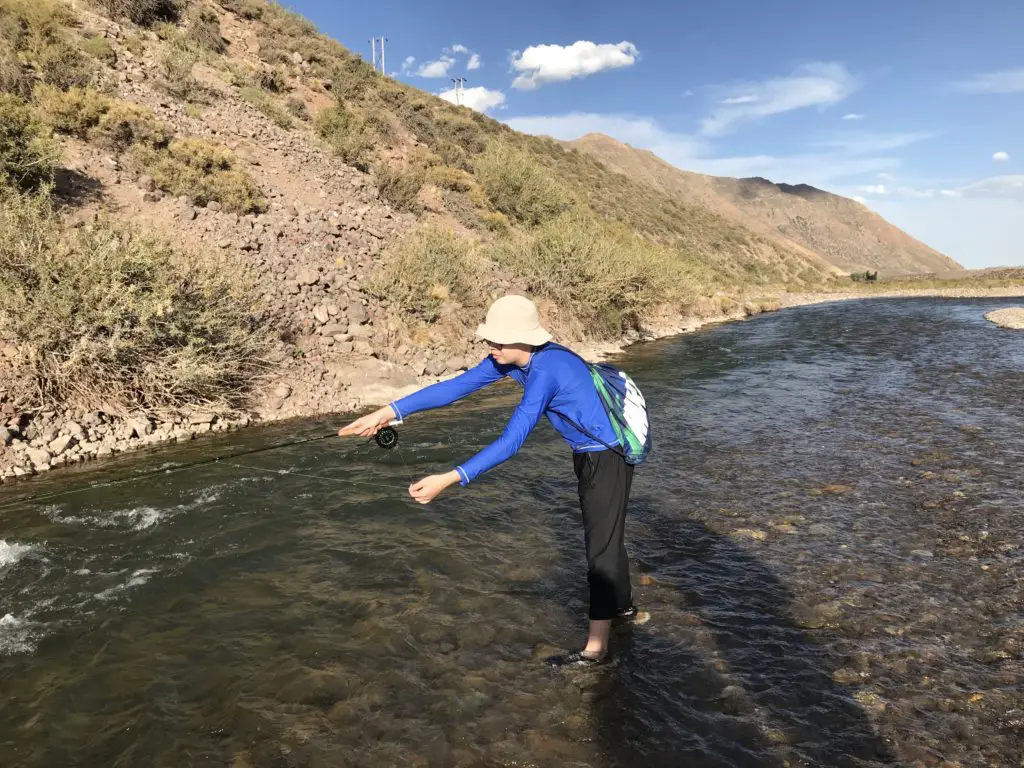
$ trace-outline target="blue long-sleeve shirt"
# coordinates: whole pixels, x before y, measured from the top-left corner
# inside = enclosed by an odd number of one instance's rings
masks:
[[[511,458],[519,449],[542,415],[547,415],[550,422],[576,452],[599,451],[619,444],[584,360],[553,342],[536,349],[527,366],[500,365],[489,355],[476,366],[449,380],[433,384],[390,404],[400,420],[414,413],[449,405],[507,376],[524,385],[522,399],[499,438],[457,468],[461,483],[464,487],[481,474]],[[568,416],[571,424],[553,410]],[[587,431],[581,432],[575,425]]]

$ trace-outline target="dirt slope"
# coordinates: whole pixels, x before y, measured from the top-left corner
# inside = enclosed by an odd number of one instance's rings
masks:
[[[707,176],[678,169],[645,150],[639,150],[601,134],[589,134],[568,144],[601,160],[606,166],[671,196],[676,196],[689,203],[699,203],[727,219],[779,242],[798,245],[846,272],[873,270],[884,276],[962,271],[958,263],[910,236],[858,202],[806,185],[777,184],[762,178],[735,178]]]

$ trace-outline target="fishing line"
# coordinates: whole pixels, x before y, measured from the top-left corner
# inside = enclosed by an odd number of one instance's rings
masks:
[[[367,481],[344,478],[337,478],[321,475],[312,475],[296,472],[289,470],[277,470],[258,467],[232,462],[223,461],[222,463],[226,465],[241,469],[264,472],[277,475],[289,475],[316,480],[326,480],[341,483],[351,483],[351,484],[372,486],[392,490],[406,490],[406,486],[389,485]]]
[[[229,464],[227,460],[325,440],[338,436],[336,431],[330,433],[259,448],[245,450],[222,456],[194,461],[175,467],[163,467],[116,480],[94,483],[82,487],[42,495],[31,494],[0,504],[0,511],[31,501],[44,502],[78,493],[114,487],[143,480],[153,476],[174,474],[185,470],[217,463]],[[383,427],[368,443],[376,440],[381,447],[390,449],[398,445],[398,436],[393,427]],[[361,482],[365,485],[366,481],[338,480],[342,482]],[[386,430],[390,433],[380,439],[379,435]],[[379,486],[393,488],[397,486]]]

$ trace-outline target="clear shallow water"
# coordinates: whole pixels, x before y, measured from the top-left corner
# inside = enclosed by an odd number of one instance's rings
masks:
[[[0,766],[629,766],[850,766],[905,765],[1019,766],[1024,758],[1024,548],[1020,523],[1024,497],[1024,334],[994,328],[981,315],[1006,301],[897,300],[802,308],[634,348],[622,360],[651,401],[657,447],[651,461],[637,472],[627,533],[637,600],[653,620],[614,635],[615,662],[600,670],[566,673],[545,668],[542,657],[584,639],[586,595],[583,552],[570,456],[549,427],[542,423],[518,456],[468,489],[453,488],[429,507],[412,504],[402,489],[412,480],[463,459],[498,434],[518,397],[513,387],[411,419],[401,430],[401,454],[339,440],[314,442],[213,464],[49,500],[17,502],[17,498],[332,431],[341,421],[278,425],[59,474],[0,492]]]

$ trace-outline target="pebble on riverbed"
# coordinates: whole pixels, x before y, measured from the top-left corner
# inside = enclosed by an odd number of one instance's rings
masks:
[[[1012,307],[993,311],[986,314],[985,318],[991,322],[1003,328],[1014,329],[1024,329],[1024,307]]]

